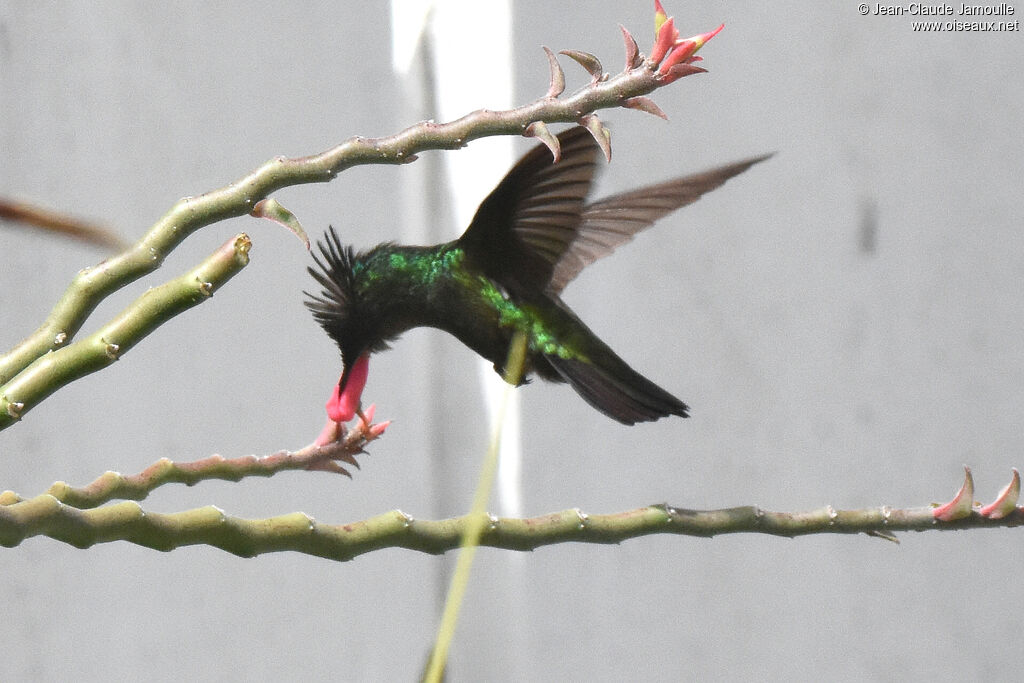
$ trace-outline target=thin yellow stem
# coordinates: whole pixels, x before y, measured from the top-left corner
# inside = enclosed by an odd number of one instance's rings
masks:
[[[473,560],[482,535],[490,521],[486,508],[494,481],[499,457],[502,430],[508,401],[512,391],[522,378],[526,349],[526,338],[524,333],[516,332],[511,343],[504,377],[506,384],[501,395],[496,419],[468,518],[465,533],[462,538],[456,568],[451,580],[434,648],[431,655],[424,678],[428,683],[436,683],[442,680],[451,643],[453,639],[461,606],[469,581]]]

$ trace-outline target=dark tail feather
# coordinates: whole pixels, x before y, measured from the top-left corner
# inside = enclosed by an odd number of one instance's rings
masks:
[[[652,382],[636,372],[616,356],[599,365],[589,362],[562,358],[555,356],[544,357],[582,398],[599,411],[626,425],[656,420],[671,415],[688,417],[688,406]]]

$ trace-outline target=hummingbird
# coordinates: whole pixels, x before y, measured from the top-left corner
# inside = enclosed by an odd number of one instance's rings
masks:
[[[387,242],[359,252],[344,244],[330,226],[308,271],[323,289],[318,295],[305,291],[307,308],[340,350],[343,372],[326,406],[330,420],[345,423],[360,411],[360,398],[367,379],[369,355],[385,350],[406,330],[424,325],[448,332],[489,362],[503,376],[512,338],[518,332],[525,336],[526,354],[520,385],[532,373],[547,381],[568,383],[588,404],[620,423],[631,425],[673,415],[688,417],[687,405],[634,370],[578,318],[560,297],[564,288],[589,264],[606,255],[660,218],[688,204],[768,156],[760,156],[586,203],[601,152],[588,129],[577,126],[557,135],[562,158],[553,164],[550,149],[542,143],[526,154],[480,204],[469,226],[458,239],[433,246],[405,246]]]

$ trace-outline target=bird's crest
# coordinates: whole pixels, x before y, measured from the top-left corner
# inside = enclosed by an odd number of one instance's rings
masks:
[[[329,227],[325,235],[325,240],[316,242],[321,255],[312,254],[317,267],[310,266],[306,269],[323,288],[319,295],[304,291],[308,299],[305,304],[321,327],[334,339],[339,342],[346,337],[345,332],[350,323],[355,317],[354,310],[358,304],[355,288],[355,275],[353,267],[356,259],[352,247],[343,245],[333,227]],[[346,349],[342,348],[343,357]]]

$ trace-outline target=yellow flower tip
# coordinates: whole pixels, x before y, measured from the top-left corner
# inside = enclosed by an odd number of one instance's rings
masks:
[[[717,27],[717,28],[712,31],[701,34],[690,39],[697,44],[697,51],[708,41],[724,29],[724,22]]]
[[[666,13],[660,1],[661,0],[655,0],[655,36],[657,37],[662,26],[668,18]]]
[[[674,19],[670,17],[663,23],[658,30],[657,36],[651,52],[650,59],[654,64],[659,64],[664,58],[678,38],[678,32],[674,26]]]

